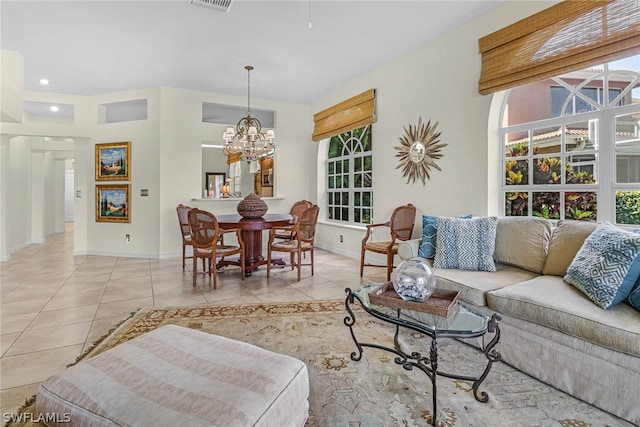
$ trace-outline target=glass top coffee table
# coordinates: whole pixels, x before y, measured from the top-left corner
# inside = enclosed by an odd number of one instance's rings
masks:
[[[416,367],[426,374],[432,383],[432,392],[433,406],[432,425],[436,426],[437,402],[437,392],[436,379],[437,375],[471,382],[474,396],[479,402],[486,402],[490,399],[487,393],[478,389],[488,374],[494,362],[501,360],[501,356],[495,347],[501,337],[498,322],[501,318],[497,312],[490,317],[477,312],[460,301],[447,316],[439,316],[420,311],[374,304],[369,300],[369,293],[381,287],[382,283],[366,284],[353,292],[349,287],[345,291],[347,295],[345,304],[348,315],[344,320],[345,325],[349,327],[351,335],[357,348],[350,356],[353,361],[361,360],[364,346],[391,352],[397,356],[394,361],[408,371]],[[442,338],[467,338],[484,337],[489,333],[491,338],[481,350],[488,361],[484,371],[476,377],[438,371],[438,352],[437,339]],[[366,313],[382,321],[396,326],[393,347],[388,347],[377,344],[359,342],[353,328],[356,322],[355,312],[352,308],[356,300]],[[418,352],[406,352],[402,350],[398,338],[401,327],[419,332],[431,338],[429,354],[424,356]]]

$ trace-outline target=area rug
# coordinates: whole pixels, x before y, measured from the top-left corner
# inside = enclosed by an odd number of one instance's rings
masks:
[[[83,360],[165,324],[175,324],[251,343],[269,350],[296,357],[307,364],[310,378],[309,417],[306,426],[343,426],[347,427],[382,426],[426,426],[432,423],[432,404],[431,385],[425,374],[418,370],[407,371],[395,363],[393,354],[377,349],[365,348],[361,361],[351,361],[350,354],[357,350],[344,320],[346,316],[344,301],[253,304],[229,306],[197,306],[141,309],[120,325],[79,360]],[[494,366],[479,390],[489,393],[489,402],[483,403],[474,400],[470,382],[438,377],[438,425],[442,427],[584,426],[627,426],[631,425],[536,380],[499,361]],[[453,340],[439,340],[439,366],[444,370],[476,376],[485,367],[486,359],[475,347]],[[394,328],[369,316],[362,310],[356,310],[355,331],[360,341],[392,346]],[[430,340],[422,334],[407,331],[401,334],[401,346],[428,354]],[[37,418],[34,400],[30,399],[12,426],[41,425],[31,421]]]

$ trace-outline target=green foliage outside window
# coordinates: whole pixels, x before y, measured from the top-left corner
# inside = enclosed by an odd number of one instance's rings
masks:
[[[528,216],[528,192],[506,192],[505,215],[507,216]]]
[[[585,220],[596,221],[597,205],[597,192],[566,192],[564,206],[566,219]],[[560,157],[541,157],[533,160],[533,185],[549,185],[560,184],[561,180],[562,163]],[[559,192],[533,192],[531,201],[532,215],[539,217],[551,219],[560,219],[560,213],[561,205]],[[505,162],[505,185],[529,185],[529,173],[528,160],[510,160]],[[509,216],[528,216],[528,192],[507,192],[506,197],[505,214]],[[585,171],[576,172],[570,165],[565,165],[566,184],[592,184],[596,182],[592,173]],[[510,156],[521,156],[529,153],[525,145],[521,144],[510,149]]]
[[[620,191],[616,193],[616,222],[619,224],[640,224],[640,191]]]
[[[507,185],[515,185],[528,184],[528,162],[524,160],[505,161],[505,173],[506,171],[505,179]]]
[[[565,218],[567,219],[597,221],[597,196],[595,192],[567,192],[565,195]]]
[[[560,192],[533,192],[532,209],[532,215],[535,216],[550,219],[560,219]]]
[[[333,158],[341,156],[342,152],[342,143],[339,138],[335,137],[332,137],[329,144],[328,154],[328,158]]]

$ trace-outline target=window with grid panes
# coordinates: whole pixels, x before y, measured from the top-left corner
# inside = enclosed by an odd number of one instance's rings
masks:
[[[503,107],[501,133],[502,149],[502,205],[504,214],[508,216],[535,216],[554,219],[567,219],[593,221],[610,221],[619,224],[640,224],[640,55],[627,58],[508,90]]]
[[[371,127],[369,125],[332,137],[329,143],[327,161],[327,181],[326,183],[328,220],[354,224],[370,224],[373,216],[372,207],[373,192],[372,187],[372,154]]]

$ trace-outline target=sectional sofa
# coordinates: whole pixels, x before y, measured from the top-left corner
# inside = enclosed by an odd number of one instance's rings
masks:
[[[438,279],[438,287],[459,291],[462,300],[487,314],[498,312],[503,317],[500,322],[501,338],[498,348],[505,362],[526,373],[573,396],[635,424],[640,424],[640,311],[624,300],[607,309],[599,307],[583,291],[563,280],[586,239],[598,228],[598,224],[579,221],[565,221],[553,222],[541,218],[507,217],[496,219],[493,258],[496,271],[478,271],[456,268],[431,268]],[[401,243],[398,254],[403,260],[418,256],[425,237]],[[438,255],[428,263],[438,265]],[[434,239],[435,232],[426,237]],[[439,237],[434,242],[444,243]]]

